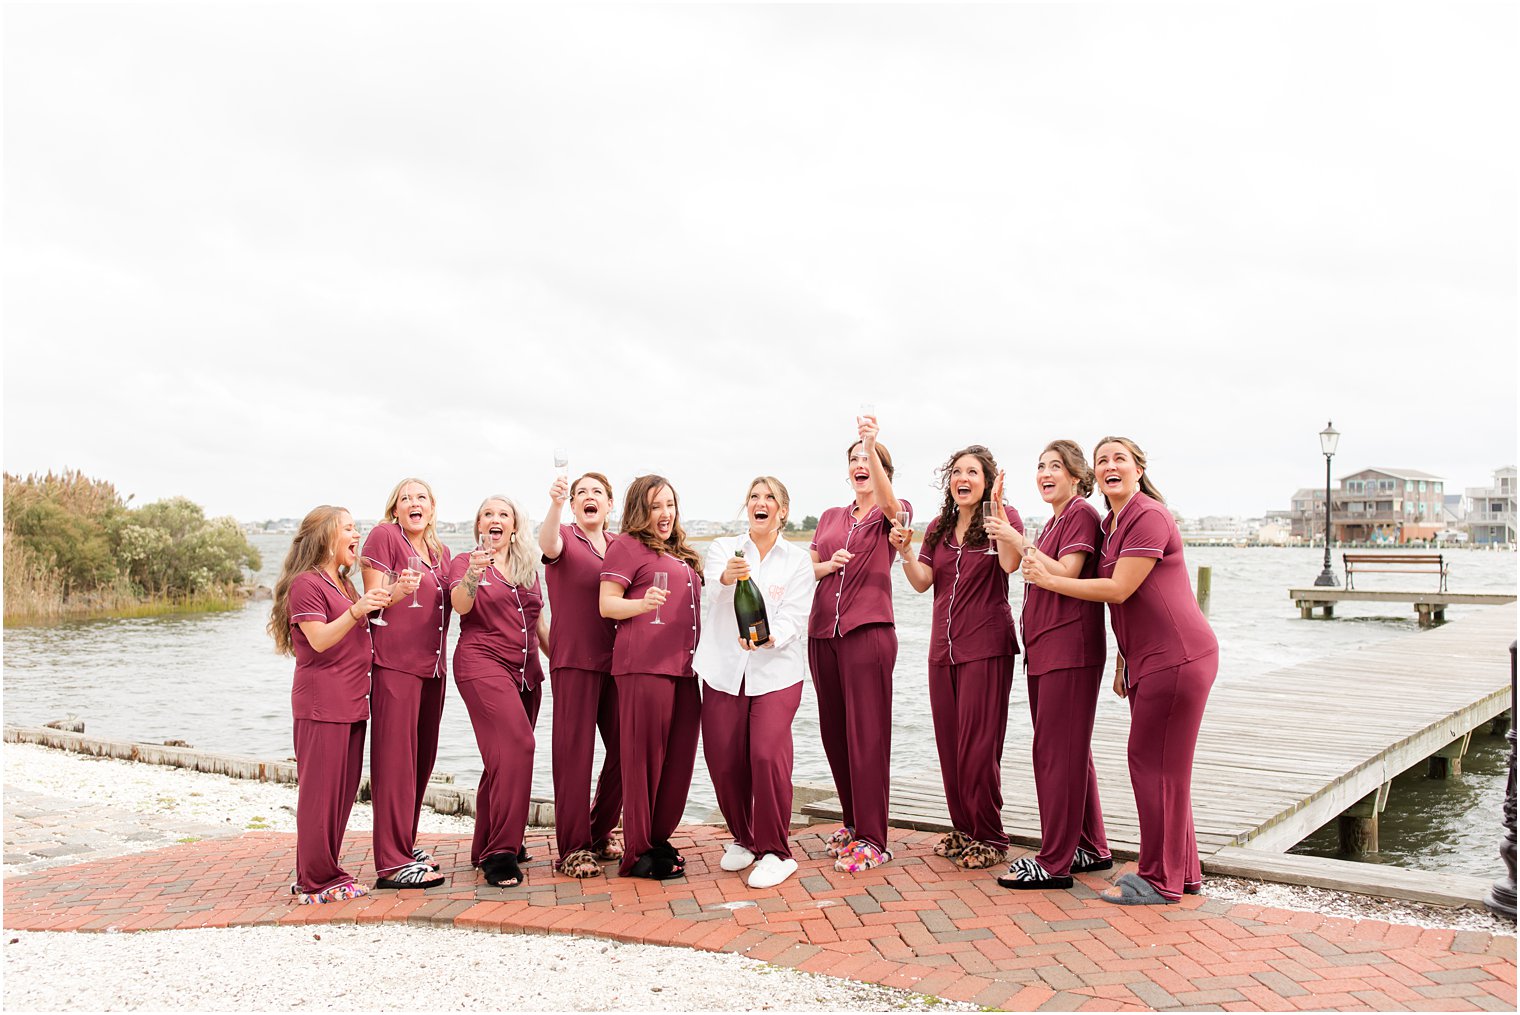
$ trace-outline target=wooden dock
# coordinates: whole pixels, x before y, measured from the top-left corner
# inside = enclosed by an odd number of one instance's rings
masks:
[[[1335,604],[1343,602],[1382,602],[1411,603],[1416,611],[1421,627],[1431,627],[1434,623],[1444,621],[1446,608],[1451,605],[1499,605],[1516,603],[1516,594],[1494,593],[1466,593],[1344,589],[1333,587],[1290,588],[1288,595],[1300,612],[1302,619],[1311,619],[1313,610],[1319,607],[1326,618],[1332,617]]]
[[[1236,682],[1224,673],[1212,691],[1199,739],[1193,781],[1195,828],[1207,870],[1210,856],[1229,846],[1282,852],[1368,797],[1376,798],[1394,776],[1436,754],[1509,708],[1509,646],[1516,633],[1515,611],[1501,607],[1483,610],[1434,630],[1411,633],[1376,646],[1302,663]],[[1118,855],[1135,855],[1138,828],[1126,757],[1129,722],[1123,712],[1100,710],[1093,746],[1109,843]],[[1039,825],[1028,743],[1008,743],[1003,774],[1005,826],[1016,841],[1029,846],[1039,842]],[[937,771],[912,778],[894,777],[890,809],[892,823],[920,829],[949,829],[949,820]],[[837,796],[805,806],[806,814],[838,819],[840,812]]]

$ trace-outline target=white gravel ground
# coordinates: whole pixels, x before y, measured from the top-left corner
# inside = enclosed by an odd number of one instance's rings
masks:
[[[479,1011],[926,1010],[977,1010],[975,1006],[804,973],[730,955],[560,936],[495,935],[435,928],[322,926],[93,934],[10,933],[6,938],[4,1010],[112,1010]]]

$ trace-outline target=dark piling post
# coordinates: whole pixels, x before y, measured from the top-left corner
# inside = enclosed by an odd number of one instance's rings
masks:
[[[1516,917],[1516,732],[1512,725],[1506,735],[1510,744],[1507,791],[1503,809],[1504,833],[1498,850],[1507,870],[1505,877],[1492,885],[1485,899],[1485,905],[1494,915],[1514,921]],[[1516,679],[1516,643],[1512,642],[1510,650],[1511,658],[1511,715],[1515,707]]]

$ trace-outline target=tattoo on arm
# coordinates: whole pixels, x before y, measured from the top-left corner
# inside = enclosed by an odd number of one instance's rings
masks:
[[[471,600],[475,599],[477,588],[479,581],[479,576],[472,576],[467,574],[464,580],[463,584],[466,594]]]

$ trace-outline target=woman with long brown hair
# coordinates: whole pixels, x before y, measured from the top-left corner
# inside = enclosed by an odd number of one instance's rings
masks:
[[[1098,488],[1108,501],[1109,512],[1103,523],[1104,539],[1096,578],[1062,577],[1037,555],[1024,560],[1024,576],[1041,588],[1085,601],[1107,603],[1119,651],[1114,690],[1129,701],[1132,720],[1128,756],[1140,827],[1139,873],[1121,875],[1114,891],[1099,897],[1122,906],[1176,903],[1182,894],[1199,892],[1202,882],[1190,800],[1192,762],[1207,696],[1217,674],[1218,643],[1193,596],[1177,525],[1148,474],[1145,455],[1132,439],[1106,436],[1096,444],[1093,464]]]
[[[1110,869],[1114,865],[1107,844],[1090,746],[1106,648],[1103,604],[1064,596],[1030,583],[1025,589],[1022,619],[1029,705],[1033,723],[1032,759],[1041,828],[1041,848],[1036,856],[1017,859],[998,883],[1012,889],[1059,889],[1073,886],[1073,874]],[[1069,440],[1050,441],[1039,457],[1035,477],[1040,496],[1052,508],[1052,517],[1034,541],[1014,533],[1004,535],[1022,557],[1026,550],[1036,556],[1052,575],[1089,580],[1098,574],[1101,520],[1087,498],[1093,491],[1093,473],[1080,446]],[[1002,489],[1001,475],[994,496]]]
[[[510,498],[497,495],[483,500],[474,519],[478,550],[454,557],[450,572],[451,601],[461,620],[453,667],[456,685],[467,707],[484,766],[476,793],[476,816],[470,859],[492,886],[513,887],[523,883],[524,838],[530,801],[536,720],[543,676],[539,654],[548,632],[527,517]]]
[[[818,581],[810,616],[808,654],[817,698],[822,742],[842,806],[843,825],[830,836],[825,846],[839,871],[856,872],[875,867],[892,858],[887,839],[892,722],[892,679],[898,647],[891,599],[892,525],[900,511],[911,517],[911,505],[892,491],[894,469],[888,449],[877,441],[879,426],[874,414],[857,418],[858,438],[847,450],[847,479],[854,497],[850,504],[827,509],[819,521],[811,547],[814,574]]]
[[[928,527],[916,561],[911,556],[912,530],[896,526],[891,539],[904,558],[905,577],[917,592],[935,589],[928,676],[931,713],[952,829],[934,850],[966,869],[984,869],[1003,862],[1010,842],[1002,824],[1001,762],[1006,736],[1008,705],[1018,647],[1008,597],[1008,576],[1018,557],[1004,539],[994,542],[982,503],[994,502],[1007,529],[1022,534],[1023,524],[1017,512],[988,494],[998,463],[983,445],[972,445],[953,453],[939,471],[944,497],[940,514]]]
[[[612,506],[612,484],[602,473],[589,472],[570,483],[564,476],[556,477],[550,489],[551,504],[538,535],[551,609],[549,645],[553,712],[551,752],[558,870],[576,879],[602,875],[602,862],[622,859],[624,849],[613,834],[622,811],[622,786],[618,721],[618,700],[612,665],[616,624],[601,615],[599,605],[601,573],[608,548],[616,536],[607,530]],[[587,804],[597,732],[602,738],[604,756],[593,799]],[[559,523],[568,500],[571,522]]]
[[[373,842],[379,889],[430,888],[445,883],[431,857],[416,841],[422,803],[436,757],[447,673],[447,636],[451,604],[444,590],[452,556],[435,532],[436,501],[430,484],[411,476],[398,482],[386,500],[381,522],[365,538],[362,563],[366,589],[384,585],[386,572],[401,576],[388,592],[386,625],[371,628],[375,654],[371,696],[370,778],[374,815]]]
[[[623,789],[624,854],[619,872],[624,875],[662,880],[684,875],[685,860],[669,841],[686,806],[698,743],[701,712],[700,693],[692,662],[700,635],[702,559],[686,542],[675,491],[665,478],[650,474],[636,478],[626,493],[620,538],[609,546],[601,575],[599,602],[601,615],[617,622],[612,669],[617,685]]]
[[[275,588],[268,630],[280,654],[296,657],[292,694],[293,735],[298,777],[296,881],[290,888],[302,904],[337,902],[368,894],[340,864],[342,842],[362,773],[372,654],[367,617],[387,602],[389,593],[379,588],[358,596],[348,577],[358,555],[359,534],[349,511],[325,504],[311,510],[303,520],[287,554]]]

